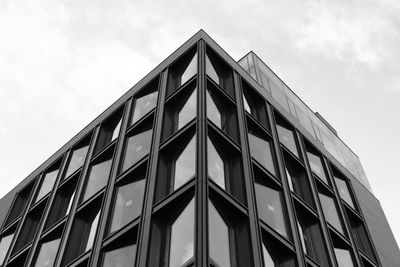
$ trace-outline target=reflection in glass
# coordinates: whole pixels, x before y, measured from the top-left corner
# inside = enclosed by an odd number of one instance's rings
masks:
[[[251,115],[251,109],[245,96],[246,95],[243,95],[243,99],[244,107],[245,111],[249,112]]]
[[[354,209],[355,207],[347,185],[346,181],[336,176],[334,176],[335,181],[340,195],[341,197],[348,205]]]
[[[206,57],[206,72],[209,77],[217,84],[219,85],[220,84],[220,80],[218,75],[215,69],[208,56],[207,54]]]
[[[0,242],[0,265],[1,267],[3,263],[9,248],[12,240],[14,236],[14,233],[8,235],[3,237]]]
[[[354,266],[352,258],[350,254],[349,250],[335,247],[334,250],[335,254],[338,264],[339,267],[352,267]]]
[[[206,91],[206,95],[207,99],[206,98],[207,104],[207,117],[217,126],[222,129],[222,125],[221,114],[214,102],[210,95],[208,91]]]
[[[80,148],[79,148],[73,151],[65,177],[67,177],[78,169],[82,166],[85,160],[88,149],[88,145],[85,146]]]
[[[260,164],[273,174],[275,175],[275,169],[272,156],[271,147],[269,142],[256,136],[251,133],[248,134],[249,139],[249,143],[251,156],[257,160]]]
[[[276,266],[268,250],[267,249],[264,244],[262,244],[263,256],[264,262],[264,266],[267,267],[272,267]]]
[[[120,119],[118,123],[115,127],[112,133],[111,140],[110,142],[116,139],[117,138],[118,138],[119,133],[122,121],[122,119]]]
[[[194,76],[197,72],[197,52],[191,60],[187,67],[183,73],[181,77],[181,80],[180,85],[182,85],[185,83]]]
[[[227,267],[231,266],[230,262],[229,241],[229,236],[228,227],[214,206],[211,201],[208,202],[209,206],[209,250],[211,258],[221,267]]]
[[[261,219],[278,232],[287,238],[287,233],[284,219],[284,215],[282,207],[282,197],[280,192],[276,190],[266,186],[256,183],[255,184],[255,188],[258,210],[258,212]]]
[[[98,223],[100,214],[100,210],[92,222],[90,227],[90,231],[88,237],[85,249],[85,252],[91,249],[93,245],[96,234]]]
[[[118,138],[119,133],[122,119],[121,118],[122,115],[119,114],[119,116],[114,115],[114,116],[108,119],[103,123],[102,123],[100,131],[96,142],[96,146],[94,151],[94,155],[95,154],[111,143],[113,141]]]
[[[279,139],[284,145],[287,148],[295,155],[298,157],[299,157],[295,136],[293,130],[292,130],[288,128],[283,125],[277,124],[277,131],[279,138]]]
[[[320,192],[318,193],[325,218],[325,219],[341,233],[343,234],[344,233],[339,217],[334,200],[330,197]]]
[[[196,163],[195,160],[196,157],[195,152],[196,152],[195,145],[196,136],[194,136],[183,151],[175,163],[174,189],[175,190],[184,184],[192,178],[195,174]]]
[[[179,112],[178,117],[178,130],[185,126],[186,124],[196,117],[196,111],[197,103],[196,105],[197,99],[197,90],[194,90],[185,104]]]
[[[207,146],[208,150],[207,154],[208,160],[208,174],[211,179],[220,186],[220,187],[225,189],[225,180],[224,167],[224,163],[216,149],[208,137],[207,142]]]
[[[104,161],[98,163],[91,166],[89,173],[89,177],[87,179],[85,192],[82,201],[83,202],[88,199],[105,186],[106,186],[110,172],[112,160],[111,158]]]
[[[58,174],[58,169],[47,173],[46,173],[44,178],[43,179],[40,190],[36,198],[36,202],[39,200],[52,190],[54,184]]]
[[[102,265],[104,267],[132,267],[135,261],[136,251],[136,244],[131,245],[119,248],[114,250],[108,251],[104,253],[104,259]]]
[[[171,242],[169,264],[170,267],[178,267],[184,264],[193,257],[194,253],[194,200],[191,201],[180,215],[175,221],[172,226],[171,231]]]
[[[59,239],[52,240],[44,243],[43,242],[40,248],[38,256],[36,262],[34,266],[37,267],[52,267],[54,263],[61,238],[57,238]]]
[[[152,129],[145,131],[135,135],[128,137],[123,164],[123,166],[122,171],[124,171],[136,163],[147,154],[148,154],[150,150],[152,133]]]
[[[310,165],[310,167],[315,174],[325,182],[328,183],[327,177],[326,177],[325,173],[321,159],[321,157],[312,153],[308,151],[307,150],[307,155]]]
[[[127,224],[140,215],[142,206],[145,186],[145,181],[146,180],[142,179],[137,181],[124,185],[118,187],[117,192],[116,200],[114,205],[112,221],[110,229],[110,233],[121,228]]]
[[[133,115],[131,121],[131,125],[132,125],[138,121],[156,106],[158,91],[156,91],[149,94],[136,99],[134,104]]]

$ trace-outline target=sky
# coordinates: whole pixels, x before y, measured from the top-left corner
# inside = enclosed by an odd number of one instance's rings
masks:
[[[400,216],[398,210],[400,179],[398,168],[400,161],[400,118],[400,2],[395,0],[359,0],[247,1],[219,1],[217,6],[215,1],[157,1],[99,0],[69,1],[43,0],[39,1],[1,0],[0,5],[0,198],[9,191],[170,54],[200,29],[204,30],[236,60],[252,50],[262,58],[314,111],[318,111],[337,131],[341,138],[360,158],[376,197],[380,200],[396,239],[400,244]]]

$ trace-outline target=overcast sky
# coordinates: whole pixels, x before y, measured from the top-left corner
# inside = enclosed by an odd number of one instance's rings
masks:
[[[399,244],[400,238],[399,192],[400,140],[400,2],[395,0],[353,1],[310,0],[296,1],[243,1],[242,5],[235,1],[220,2],[210,1],[134,1],[122,0],[104,1],[96,0],[74,1],[37,1],[1,0],[0,8],[0,197],[9,191],[99,114],[195,33],[202,28],[236,60],[251,50],[255,51],[310,107],[324,116],[361,159],[375,194],[381,203]]]

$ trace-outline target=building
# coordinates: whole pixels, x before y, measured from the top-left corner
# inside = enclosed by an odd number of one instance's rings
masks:
[[[373,195],[358,158],[338,137],[336,132],[319,114],[312,111],[252,52],[237,63],[204,32],[200,31],[191,38],[39,167],[0,201],[0,266],[156,266],[212,266],[216,267],[237,266],[334,266],[349,267],[400,266],[400,252],[378,200]]]

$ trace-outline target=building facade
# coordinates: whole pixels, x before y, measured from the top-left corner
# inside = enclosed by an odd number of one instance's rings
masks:
[[[373,195],[358,158],[338,137],[336,131],[318,114],[311,111],[252,51],[237,63],[204,32],[200,31],[190,39],[39,167],[0,201],[0,266],[108,266],[112,267],[139,266],[188,266],[262,266],[303,267],[330,266],[349,267],[400,266],[400,252],[378,200]]]

